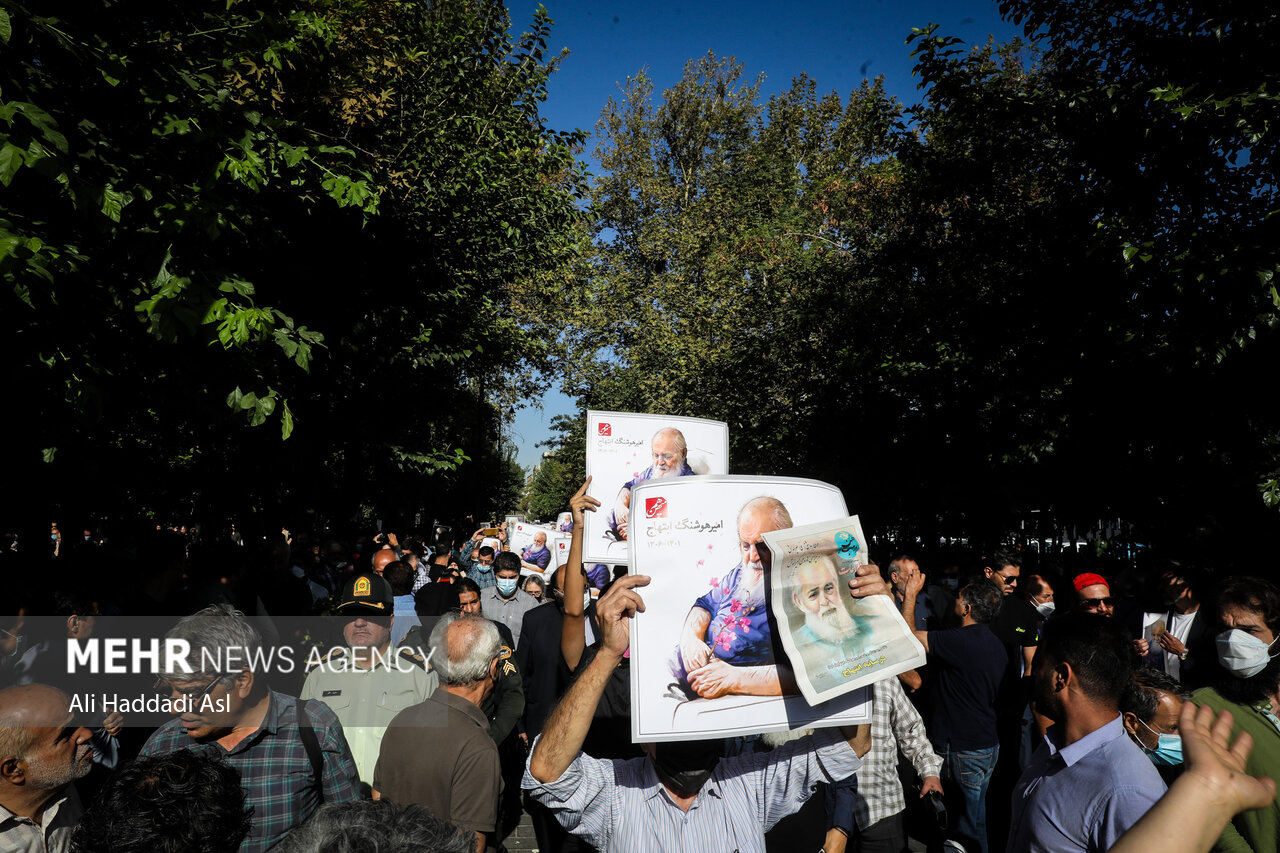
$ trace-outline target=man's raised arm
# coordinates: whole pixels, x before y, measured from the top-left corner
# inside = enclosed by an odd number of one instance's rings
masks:
[[[602,640],[601,648],[552,713],[535,745],[529,764],[529,773],[539,782],[545,784],[560,778],[580,753],[599,701],[611,676],[629,646],[629,627],[631,616],[646,609],[642,599],[632,588],[647,585],[650,579],[645,576],[631,575],[618,579],[597,604]]]
[[[576,670],[585,649],[585,605],[583,601],[585,589],[582,567],[582,558],[586,511],[595,512],[601,503],[586,493],[592,478],[588,477],[569,502],[573,521],[570,551],[566,563],[558,570],[564,573],[560,581],[564,601],[561,629],[561,654],[570,671]]]
[[[915,630],[915,610],[918,596],[924,587],[927,576],[922,572],[917,572],[907,579],[904,592],[903,604],[901,613],[908,627],[912,630],[914,635],[922,644],[926,652],[929,652],[928,637],[928,631]]]

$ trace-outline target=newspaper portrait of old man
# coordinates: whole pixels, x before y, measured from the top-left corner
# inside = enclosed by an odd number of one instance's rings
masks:
[[[762,534],[772,556],[771,606],[780,626],[782,644],[791,663],[799,690],[814,705],[924,664],[925,652],[887,596],[854,599],[842,593],[857,566],[867,563],[865,541],[857,515],[849,518]]]

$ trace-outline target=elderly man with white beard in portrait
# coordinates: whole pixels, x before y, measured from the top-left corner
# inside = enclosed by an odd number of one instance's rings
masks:
[[[824,689],[823,680],[839,674],[844,662],[863,654],[872,635],[867,618],[850,614],[841,592],[844,586],[830,557],[823,556],[797,567],[791,581],[792,601],[804,617],[804,623],[794,630],[792,635],[806,670],[816,690]]]

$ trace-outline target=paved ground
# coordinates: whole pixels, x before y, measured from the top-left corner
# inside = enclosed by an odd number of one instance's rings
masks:
[[[514,831],[503,841],[506,851],[537,851],[538,849],[531,821],[527,813],[521,816],[521,821]]]

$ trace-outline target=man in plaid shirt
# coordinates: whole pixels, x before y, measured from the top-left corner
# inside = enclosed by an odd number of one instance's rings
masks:
[[[905,804],[902,783],[897,772],[899,749],[910,761],[923,781],[920,797],[932,791],[943,793],[939,776],[943,760],[932,750],[922,718],[907,698],[898,679],[893,678],[874,683],[871,731],[871,750],[854,776],[827,786],[828,831],[823,849],[828,853],[843,853],[850,838],[857,838],[856,849],[865,853],[897,853],[907,847],[903,815]]]
[[[186,709],[151,735],[140,754],[161,755],[184,749],[219,759],[239,771],[248,804],[253,808],[252,829],[240,846],[240,853],[255,853],[273,848],[295,827],[303,823],[322,803],[355,801],[358,797],[358,778],[350,750],[334,713],[320,701],[304,701],[272,691],[247,665],[235,672],[240,663],[260,660],[261,638],[241,613],[228,605],[213,605],[180,620],[165,638],[187,640],[191,649],[186,661],[195,672],[169,672],[162,679],[172,698],[185,700]],[[221,661],[222,671],[207,671],[205,667]]]

